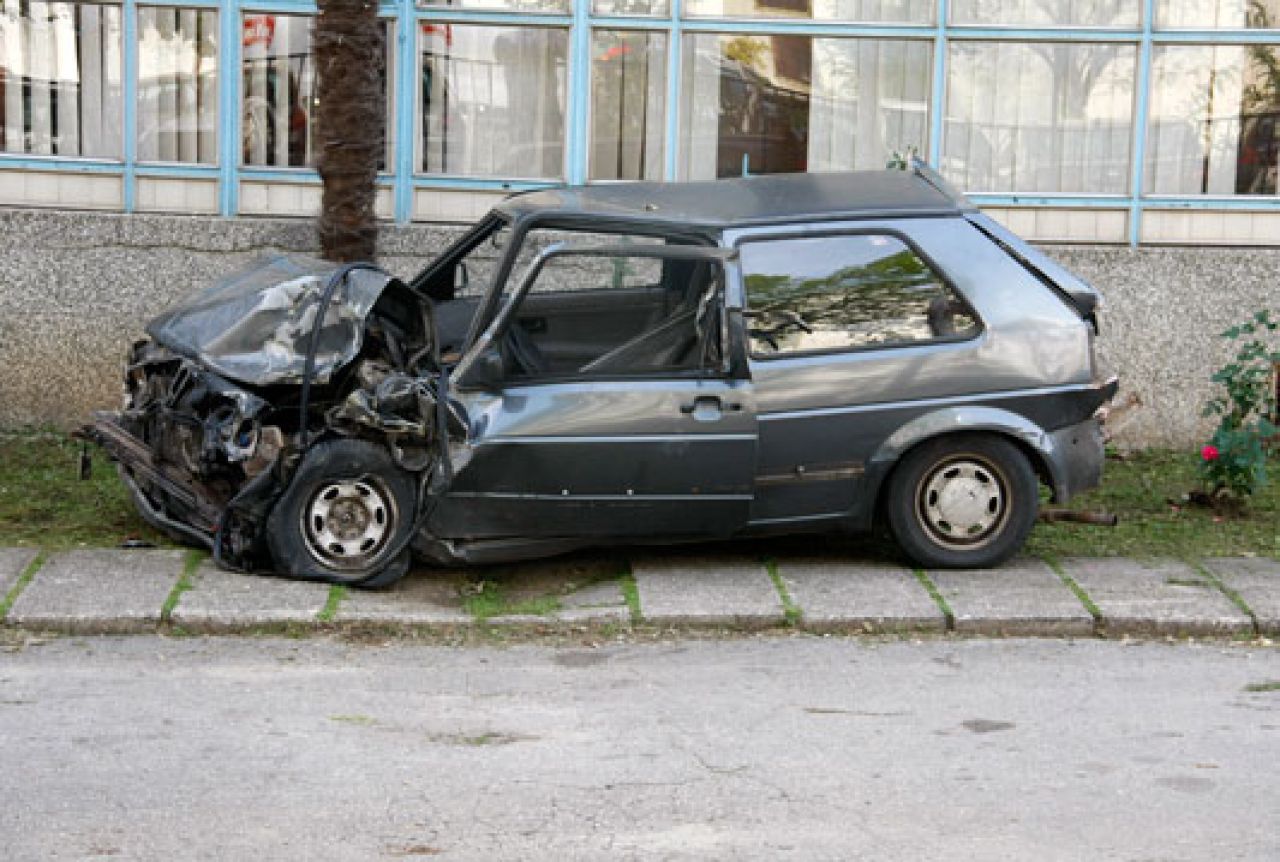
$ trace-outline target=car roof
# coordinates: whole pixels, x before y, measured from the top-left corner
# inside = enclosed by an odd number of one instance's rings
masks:
[[[766,224],[823,221],[874,216],[958,215],[972,206],[929,172],[917,170],[884,170],[855,172],[787,174],[680,183],[637,182],[564,187],[515,195],[496,206],[497,211],[511,218],[586,219],[630,222],[637,224],[724,229]]]

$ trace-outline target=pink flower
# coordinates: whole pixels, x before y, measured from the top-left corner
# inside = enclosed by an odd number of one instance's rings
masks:
[[[1205,445],[1201,451],[1201,456],[1204,461],[1211,462],[1219,458],[1220,454],[1219,450],[1214,445]]]

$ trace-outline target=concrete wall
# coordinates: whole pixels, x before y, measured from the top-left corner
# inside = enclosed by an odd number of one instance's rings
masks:
[[[93,409],[118,405],[120,360],[146,320],[180,297],[266,252],[315,250],[313,224],[303,220],[126,215],[8,209],[0,211],[0,256],[6,269],[0,276],[0,428],[76,425]],[[1058,245],[1047,250],[1100,287],[1104,295],[1102,356],[1123,376],[1122,398],[1135,397],[1141,403],[1118,419],[1120,444],[1191,446],[1200,440],[1206,427],[1198,412],[1211,391],[1207,378],[1228,354],[1217,333],[1267,304],[1280,308],[1280,249],[1070,247]],[[393,272],[407,277],[461,232],[461,228],[418,225],[382,228],[379,262]]]

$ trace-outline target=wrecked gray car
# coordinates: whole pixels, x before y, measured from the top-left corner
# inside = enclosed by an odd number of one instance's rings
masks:
[[[510,197],[408,283],[366,265],[341,266],[284,256],[257,264],[156,318],[128,361],[124,410],[97,414],[90,432],[114,457],[143,517],[174,536],[210,547],[222,566],[367,586],[387,585],[406,573],[412,552],[438,563],[502,562],[604,543],[654,543],[808,531],[863,531],[885,522],[907,556],[921,567],[975,567],[997,565],[1019,550],[1037,517],[1042,483],[1059,502],[1099,482],[1102,462],[1100,409],[1116,390],[1095,359],[1098,295],[1093,289],[983,215],[924,166],[907,171],[777,176],[688,184],[621,184],[544,191]]]

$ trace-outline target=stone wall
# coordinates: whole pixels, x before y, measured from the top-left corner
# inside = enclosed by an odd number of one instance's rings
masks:
[[[0,250],[6,271],[0,278],[0,428],[70,427],[84,420],[90,410],[119,404],[119,362],[146,320],[183,295],[267,252],[315,250],[314,224],[301,220],[124,215],[0,209]],[[1128,446],[1155,445],[1190,446],[1199,440],[1205,427],[1199,409],[1211,391],[1208,376],[1228,354],[1217,333],[1265,305],[1280,307],[1280,249],[1063,247],[1047,250],[1099,287],[1104,294],[1102,355],[1122,377],[1122,398],[1136,398],[1139,404],[1120,417],[1118,442]],[[459,227],[417,225],[382,228],[379,263],[407,278],[462,231]]]

